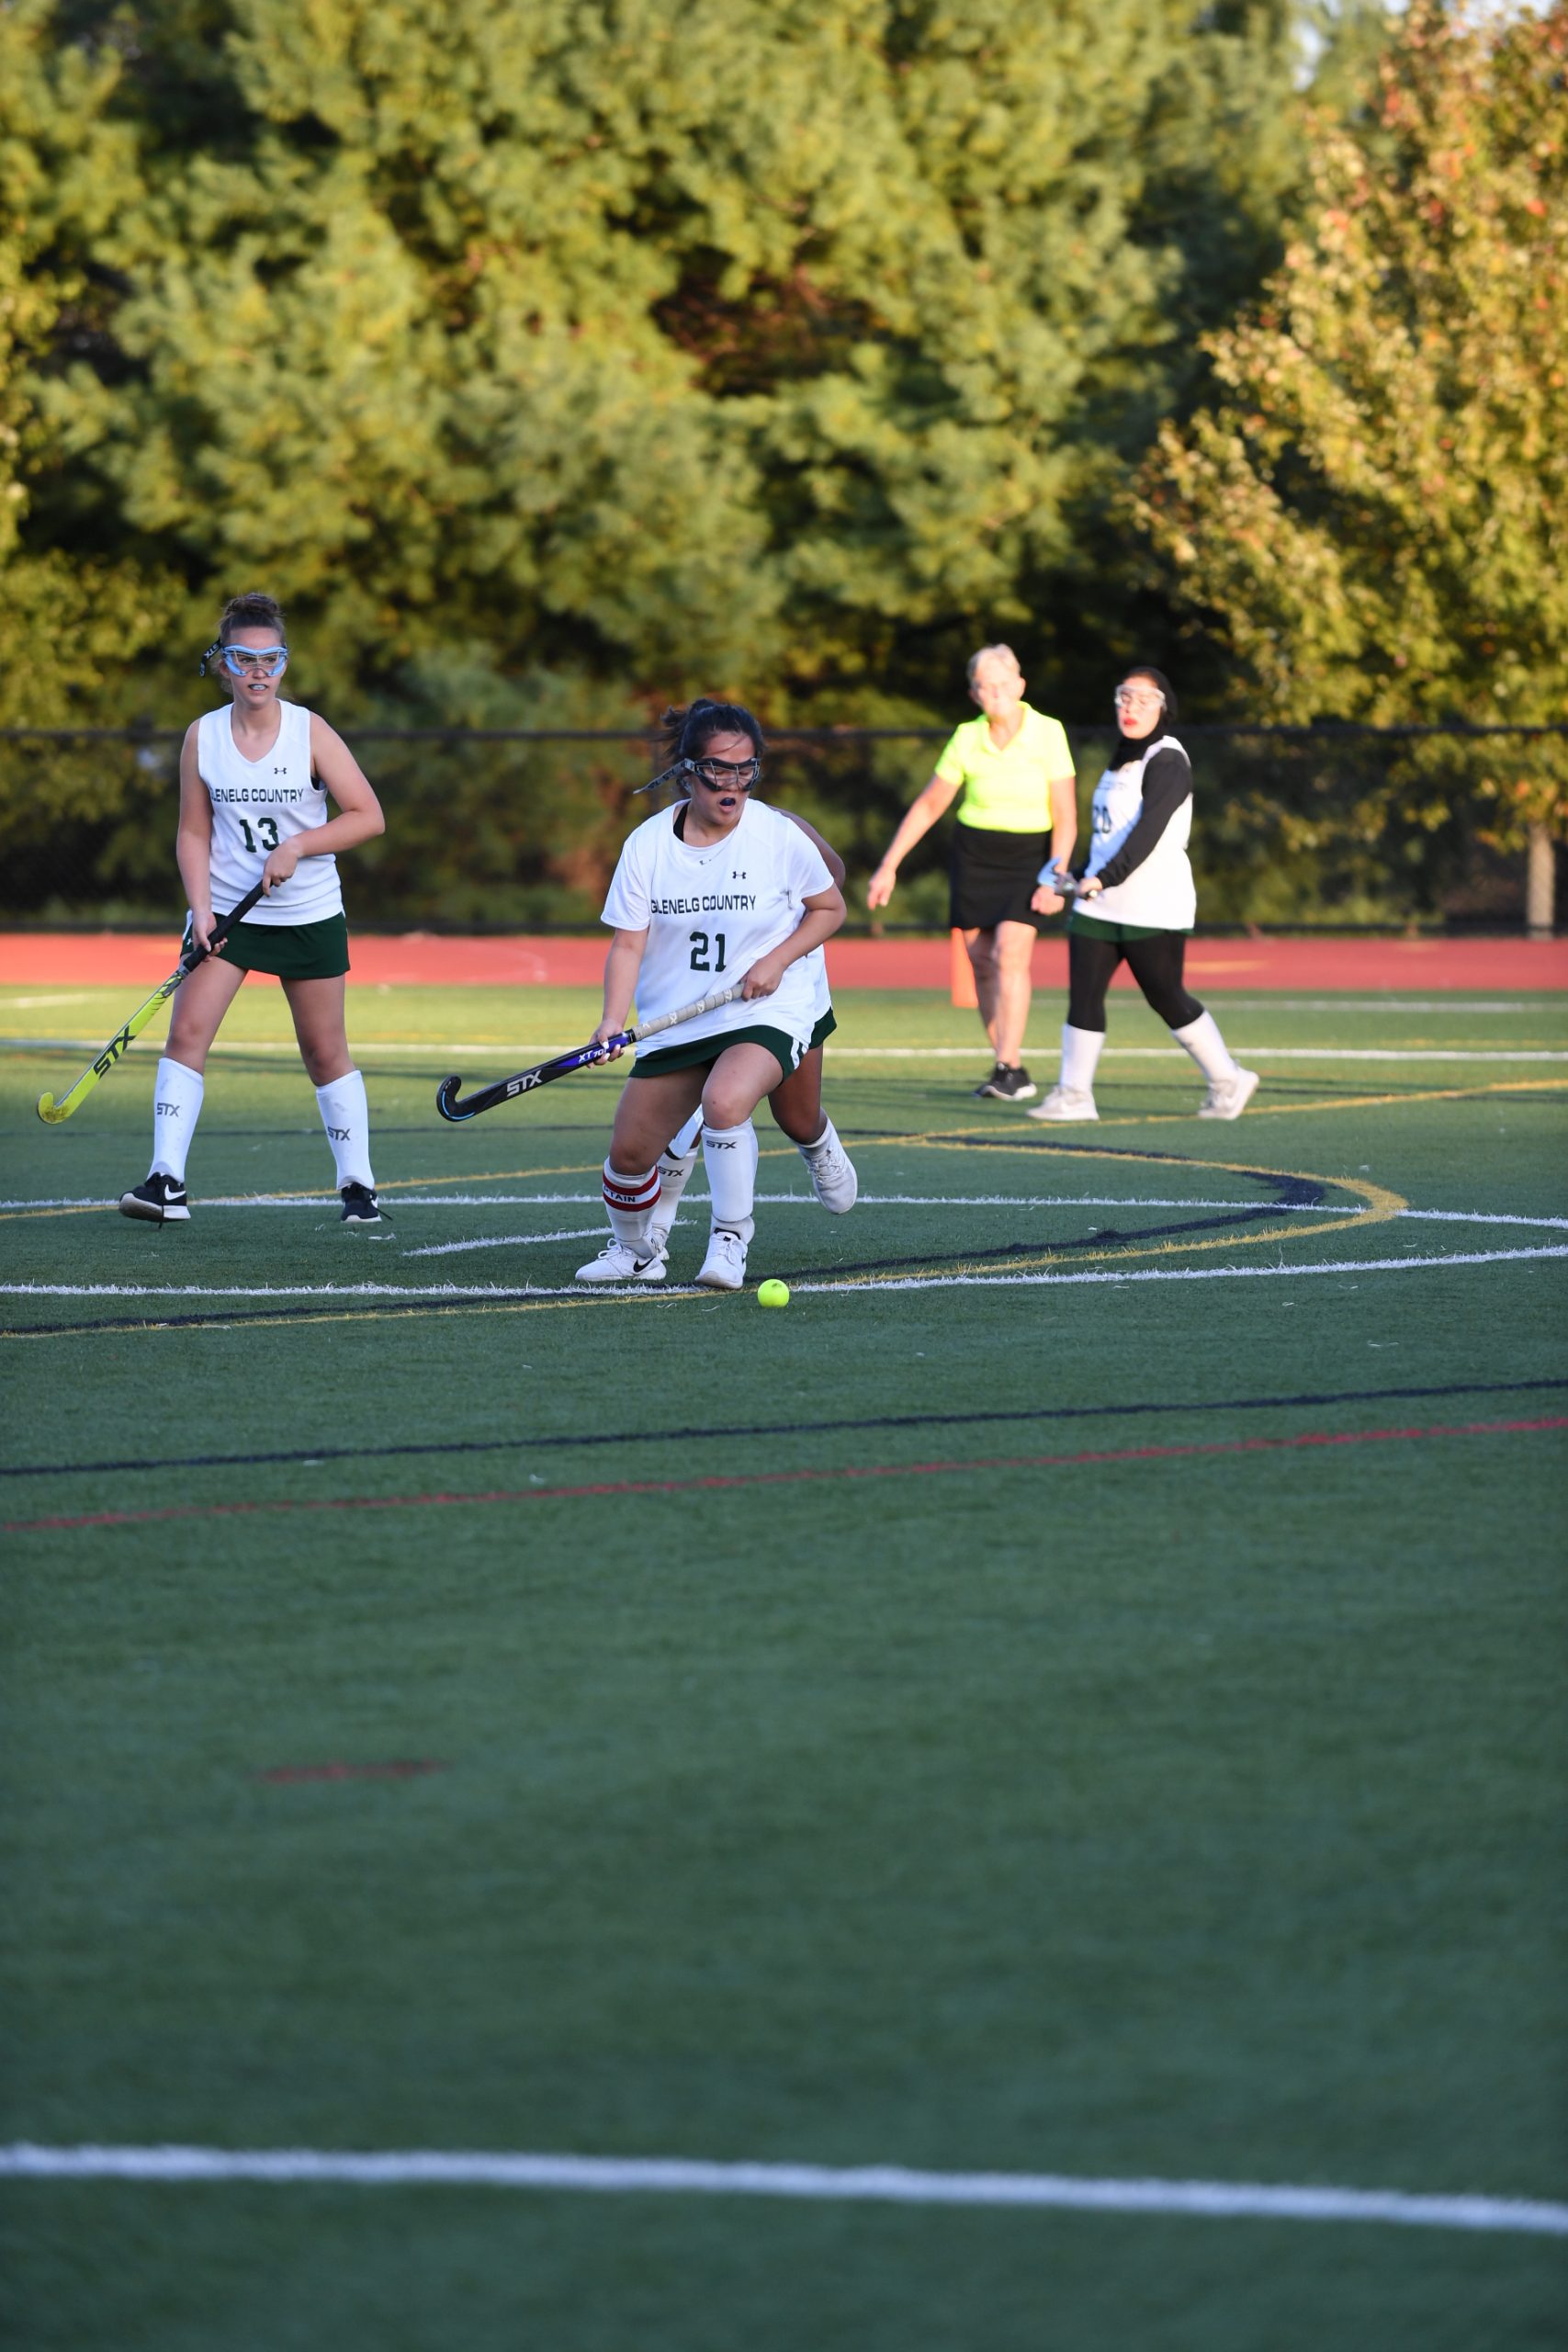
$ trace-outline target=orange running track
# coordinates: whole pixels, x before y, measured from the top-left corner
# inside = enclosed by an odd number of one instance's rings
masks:
[[[1568,989],[1568,940],[1337,938],[1202,939],[1192,941],[1185,968],[1198,993],[1242,990],[1456,991]],[[353,979],[359,985],[598,986],[603,976],[605,937],[441,937],[415,933],[398,936],[353,936]],[[164,936],[114,933],[0,934],[0,986],[43,988],[107,986],[151,989],[171,972],[179,952],[173,932]],[[835,988],[949,989],[951,944],[942,937],[842,940],[829,948],[829,977]],[[1034,959],[1035,985],[1043,989],[1066,989],[1066,942],[1059,935],[1041,940]],[[1132,985],[1123,969],[1117,984]]]

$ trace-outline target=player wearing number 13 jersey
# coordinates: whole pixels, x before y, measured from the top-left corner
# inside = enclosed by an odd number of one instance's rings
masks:
[[[600,1259],[579,1270],[580,1280],[662,1280],[665,1251],[649,1231],[660,1194],[659,1158],[700,1103],[704,1114],[703,1147],[713,1204],[713,1230],[698,1283],[721,1291],[741,1287],[750,1241],[758,1146],[750,1117],[758,1103],[794,1071],[811,1046],[819,1008],[810,958],[844,921],[844,902],[815,841],[779,812],[749,797],[760,776],[763,740],[756,719],[740,707],[704,700],[677,715],[675,768],[691,797],[643,823],[625,844],[602,916],[615,933],[604,972],[604,1016],[593,1036],[605,1044],[623,1029],[635,993],[639,1021],[648,1022],[734,987],[740,995],[682,1025],[669,1045],[640,1055],[620,1101],[604,1175],[604,1198],[614,1238]]]
[[[181,755],[177,863],[189,904],[191,941],[206,948],[218,916],[229,913],[259,884],[265,894],[209,958],[196,967],[176,995],[155,1088],[153,1156],[148,1179],[120,1198],[122,1214],[156,1224],[188,1218],[186,1160],[203,1099],[205,1059],[233,996],[252,970],[280,978],[333,1154],[345,1223],[379,1220],[369,1157],[366,1088],[348,1051],[344,1020],[348,944],[335,855],[384,831],[379,803],[347,747],[322,719],[278,695],[288,655],[282,612],[271,597],[251,594],[230,601],[201,667],[216,657],[230,704],[205,715],[188,730]]]

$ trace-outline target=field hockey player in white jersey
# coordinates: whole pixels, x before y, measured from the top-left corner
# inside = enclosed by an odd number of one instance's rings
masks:
[[[817,1200],[833,1215],[845,1214],[856,1204],[859,1178],[822,1103],[824,1044],[837,1026],[827,974],[825,951],[819,946],[803,960],[812,979],[814,1016],[810,1045],[793,1075],[781,1080],[767,1097],[774,1125],[798,1148]],[[699,1107],[658,1159],[661,1195],[649,1223],[649,1239],[665,1252],[681,1198],[701,1152],[703,1115]],[[687,708],[665,712],[666,755],[679,768],[682,738],[693,738],[708,706],[700,700]],[[842,861],[817,830],[793,812],[781,811],[809,838],[820,854],[835,886],[842,892],[846,876]]]
[[[1187,752],[1168,728],[1177,715],[1174,692],[1159,670],[1137,667],[1125,674],[1113,695],[1118,737],[1094,793],[1091,847],[1068,922],[1069,1000],[1058,1082],[1027,1116],[1054,1124],[1098,1119],[1092,1083],[1105,1035],[1107,992],[1115,970],[1124,958],[1144,996],[1209,1081],[1198,1116],[1229,1121],[1239,1116],[1258,1084],[1258,1075],[1235,1064],[1213,1017],[1184,986],[1184,946],[1195,921],[1196,893],[1188,851],[1192,815],[1192,775]],[[1036,904],[1043,909],[1074,880],[1054,864],[1042,870]]]
[[[601,918],[614,932],[605,968],[604,1018],[592,1036],[605,1045],[624,1030],[634,996],[644,1022],[739,982],[741,996],[694,1019],[670,1046],[638,1056],[618,1104],[603,1183],[613,1241],[577,1275],[587,1283],[663,1280],[665,1251],[648,1229],[660,1197],[660,1157],[700,1104],[713,1223],[699,1283],[735,1292],[745,1283],[759,1151],[752,1114],[760,1102],[796,1070],[811,1045],[818,1014],[809,958],[843,923],[845,903],[814,841],[782,813],[750,798],[765,748],[759,722],[742,707],[703,700],[684,716],[678,763],[691,796],[640,824],[623,848]]]
[[[214,662],[231,700],[190,726],[181,752],[176,858],[190,910],[190,937],[208,946],[215,923],[261,881],[266,894],[178,989],[155,1085],[153,1155],[149,1177],[119,1200],[123,1215],[157,1224],[188,1219],[186,1163],[203,1100],[205,1059],[232,1000],[251,970],[280,978],[333,1154],[344,1222],[374,1223],[380,1219],[370,1161],[366,1088],[346,1045],[344,1002],[349,948],[335,855],[384,831],[380,803],[347,747],[324,719],[279,696],[288,656],[283,613],[271,597],[253,593],[230,600],[201,668]]]

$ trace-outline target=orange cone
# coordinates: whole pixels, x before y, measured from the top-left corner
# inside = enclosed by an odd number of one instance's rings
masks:
[[[953,929],[951,933],[950,999],[953,1006],[963,1009],[977,1009],[978,1002],[972,966],[967,953],[963,930]]]

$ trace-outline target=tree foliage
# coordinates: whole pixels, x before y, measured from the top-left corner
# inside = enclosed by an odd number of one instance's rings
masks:
[[[99,566],[126,567],[160,627],[175,599],[193,637],[218,594],[263,582],[289,605],[347,703],[401,694],[414,666],[481,662],[527,701],[541,675],[644,698],[719,682],[800,717],[946,706],[956,664],[978,637],[1020,633],[1043,688],[1060,693],[1086,640],[1124,609],[1125,564],[1107,505],[1126,468],[1195,382],[1194,336],[1259,283],[1301,163],[1290,0],[1202,7],[1169,0],[540,0],[500,9],[490,0],[310,0],[264,13],[232,0],[129,0],[113,14],[66,0],[13,0],[0,37],[26,47],[25,100],[9,121],[23,181],[63,160],[56,194],[17,236],[11,267],[34,288],[14,380],[33,436],[23,469],[30,545],[60,547],[96,605]],[[178,671],[148,664],[141,691],[166,709]],[[91,684],[66,670],[58,689],[96,702]]]
[[[1472,23],[1420,0],[1391,38],[1379,64],[1374,102],[1359,119],[1323,119],[1314,144],[1311,209],[1255,311],[1208,339],[1221,397],[1182,428],[1167,423],[1142,481],[1136,512],[1191,611],[1235,650],[1236,698],[1272,718],[1551,725],[1568,721],[1568,6]],[[1447,823],[1468,780],[1490,804],[1485,829],[1499,842],[1517,841],[1529,822],[1568,820],[1562,737],[1495,744],[1467,780],[1414,754],[1394,782],[1418,822]]]

